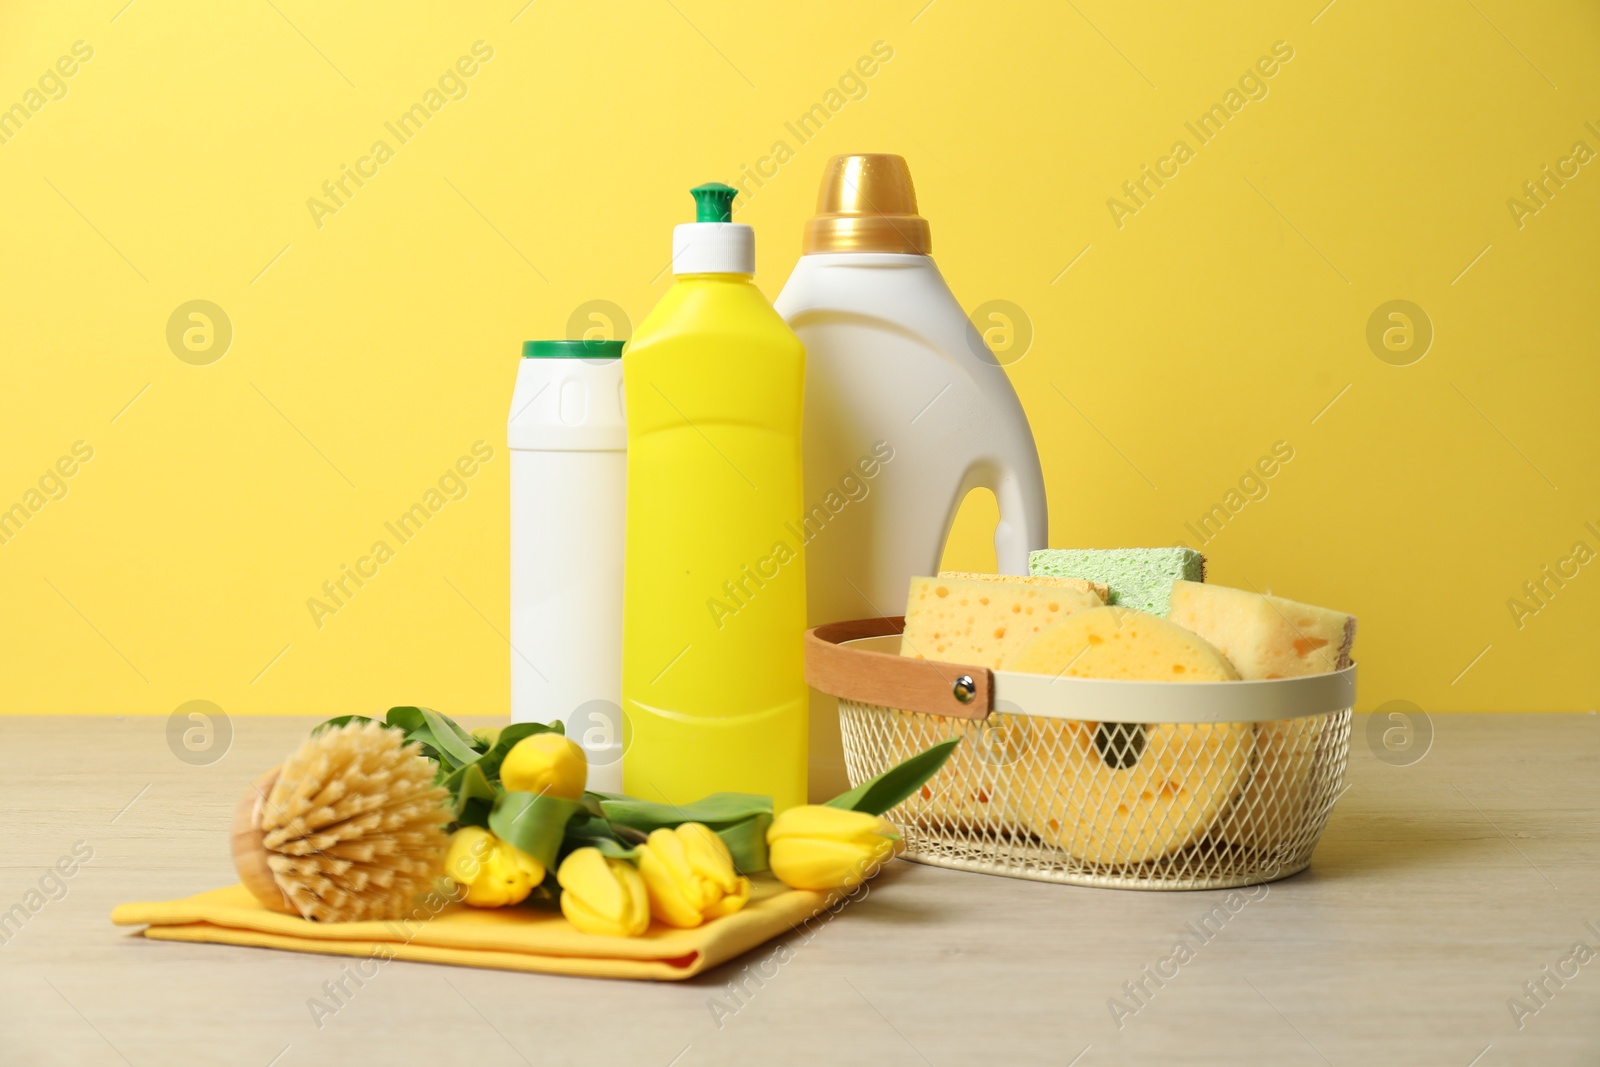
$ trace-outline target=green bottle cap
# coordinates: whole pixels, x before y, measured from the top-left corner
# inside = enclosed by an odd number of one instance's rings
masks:
[[[732,221],[732,203],[738,192],[735,188],[720,183],[706,183],[692,189],[691,194],[696,198],[696,223],[727,223]]]
[[[621,357],[625,342],[613,340],[564,339],[560,340],[532,340],[523,342],[522,358],[567,358],[600,359]]]

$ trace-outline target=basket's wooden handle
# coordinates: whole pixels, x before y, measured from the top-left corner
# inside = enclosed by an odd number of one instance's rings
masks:
[[[904,617],[885,617],[824,624],[805,632],[805,680],[810,686],[830,695],[859,702],[941,716],[975,720],[987,719],[992,706],[993,678],[988,668],[906,657],[871,650],[843,647],[842,642],[901,634],[904,628]]]

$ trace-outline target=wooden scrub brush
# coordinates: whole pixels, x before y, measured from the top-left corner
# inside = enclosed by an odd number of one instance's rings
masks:
[[[369,721],[355,721],[314,734],[283,765],[262,775],[240,801],[232,829],[232,854],[242,883],[267,907],[318,921],[386,920],[405,916],[441,875],[447,839],[444,829],[452,819],[446,790],[435,785],[436,766],[398,731]]]

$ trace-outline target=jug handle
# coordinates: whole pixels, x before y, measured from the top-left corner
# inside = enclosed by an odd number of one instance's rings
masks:
[[[968,470],[952,503],[945,525],[945,539],[941,539],[941,554],[961,504],[973,488],[986,488],[995,494],[999,512],[994,538],[997,572],[1001,574],[1026,575],[1031,550],[1048,547],[1048,527],[1045,491],[1041,472],[1036,459],[1019,467],[987,459],[976,462]],[[935,559],[931,573],[936,573],[939,561]]]
[[[1046,547],[1048,543],[1048,522],[1045,490],[1040,469],[1035,458],[1029,469],[1020,470],[1007,465],[997,468],[992,490],[996,497],[999,515],[994,537],[998,573],[1024,575],[1029,574],[1029,555],[1032,550]]]

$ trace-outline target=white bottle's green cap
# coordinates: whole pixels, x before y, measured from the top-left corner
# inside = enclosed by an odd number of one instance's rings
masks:
[[[564,358],[597,359],[617,358],[621,356],[624,345],[623,341],[605,340],[562,339],[558,340],[528,340],[523,343],[522,358]]]
[[[730,273],[753,275],[755,267],[753,228],[731,222],[733,198],[738,194],[734,188],[718,183],[707,183],[690,190],[697,203],[697,222],[675,226],[673,237],[673,274]]]

